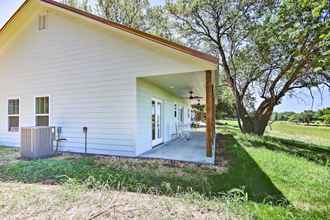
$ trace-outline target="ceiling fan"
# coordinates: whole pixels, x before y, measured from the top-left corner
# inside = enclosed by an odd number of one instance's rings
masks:
[[[194,96],[193,93],[193,91],[191,91],[189,92],[190,96],[188,97],[184,97],[187,99],[193,100],[194,99],[202,99],[203,97],[198,96]]]

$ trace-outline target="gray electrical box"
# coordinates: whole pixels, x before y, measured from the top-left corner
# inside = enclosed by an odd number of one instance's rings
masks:
[[[53,149],[53,145],[55,128],[51,127],[25,127],[21,128],[21,155],[23,158],[34,159],[47,157],[52,156],[54,152]]]

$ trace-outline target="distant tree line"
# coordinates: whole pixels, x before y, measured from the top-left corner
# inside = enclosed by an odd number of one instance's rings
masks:
[[[300,113],[290,112],[274,112],[272,115],[272,121],[287,121],[299,123],[305,123],[307,124],[320,122],[325,124],[330,125],[330,108],[326,108],[318,111],[314,111],[308,110],[305,111]]]

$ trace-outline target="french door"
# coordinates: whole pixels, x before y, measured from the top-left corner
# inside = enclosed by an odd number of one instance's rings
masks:
[[[162,110],[163,102],[159,100],[155,99],[152,99],[152,113],[151,117],[152,127],[152,146],[155,146],[160,144],[163,143],[163,136],[162,131],[163,127],[162,124],[163,114]]]

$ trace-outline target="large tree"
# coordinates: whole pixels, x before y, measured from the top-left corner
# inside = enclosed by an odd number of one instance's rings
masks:
[[[146,13],[149,7],[149,0],[128,0],[130,1],[124,0],[97,0],[96,3],[97,13],[109,20],[122,24],[138,29],[142,30],[146,30]]]
[[[81,9],[87,11],[92,12],[92,8],[89,3],[89,0],[62,0],[62,3],[69,5],[73,7]]]
[[[172,19],[176,24],[177,30],[189,45],[201,48],[205,48],[219,57],[220,73],[224,73],[224,82],[231,90],[233,94],[240,127],[243,132],[262,135],[272,114],[274,107],[280,103],[282,98],[300,88],[310,88],[319,86],[323,84],[330,86],[329,61],[329,45],[330,37],[329,8],[327,0],[284,0],[280,1],[236,0],[180,0],[167,2],[167,7],[173,17]]]
[[[140,30],[158,35],[169,39],[174,40],[171,29],[170,21],[168,19],[168,12],[161,6],[151,6],[148,0],[94,0],[94,4],[92,4],[92,1],[86,0],[62,0],[62,2],[69,5],[73,7],[79,8],[86,11],[90,13],[96,14],[109,20]]]

